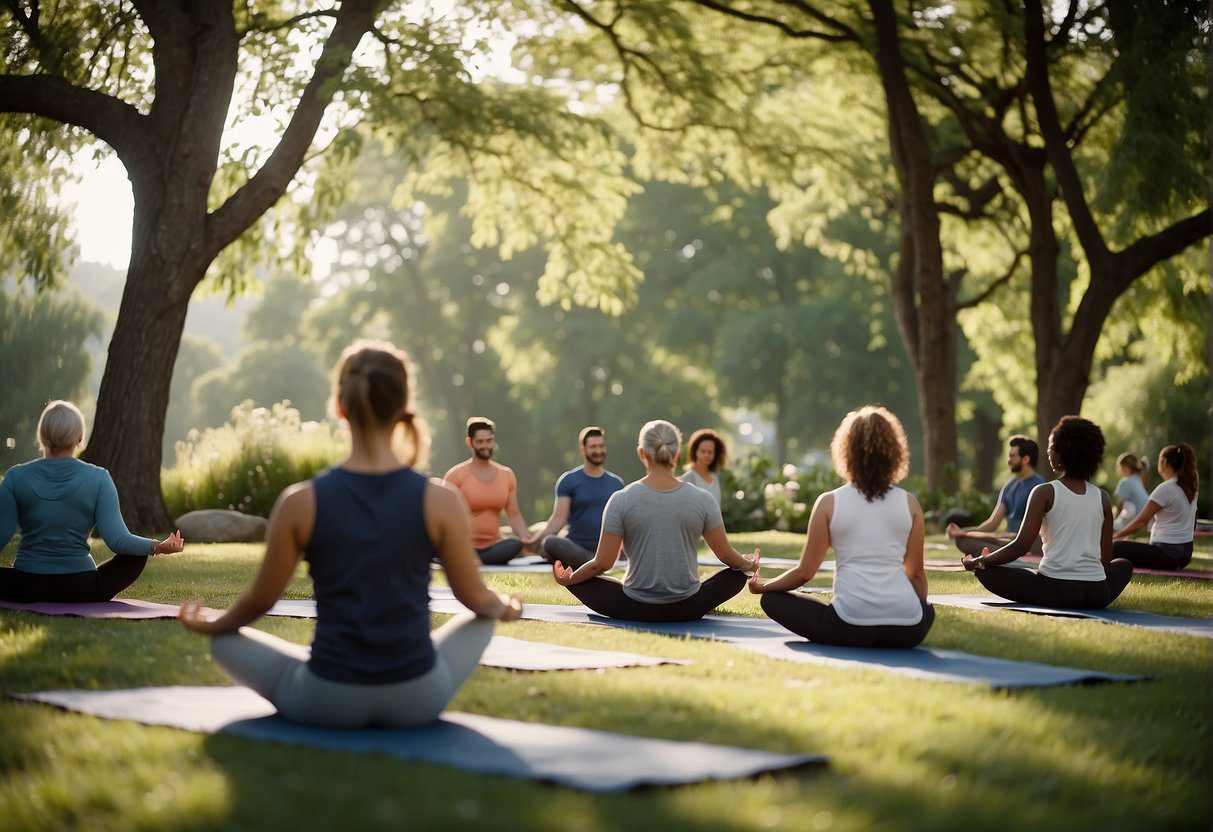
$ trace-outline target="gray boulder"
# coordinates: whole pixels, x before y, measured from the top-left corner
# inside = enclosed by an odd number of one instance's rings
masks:
[[[214,509],[207,509],[188,512],[177,519],[176,525],[187,543],[264,542],[267,523],[265,518],[232,510]]]

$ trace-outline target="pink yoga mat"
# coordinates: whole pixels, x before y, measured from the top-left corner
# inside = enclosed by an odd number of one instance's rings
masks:
[[[134,619],[160,619],[177,617],[179,606],[174,604],[164,604],[139,600],[113,600],[105,602],[75,603],[40,602],[28,604],[21,604],[0,600],[0,608],[50,615],[99,618]]]

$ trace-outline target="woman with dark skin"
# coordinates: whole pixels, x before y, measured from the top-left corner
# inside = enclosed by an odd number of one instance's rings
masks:
[[[1063,473],[1058,480],[1036,486],[1029,497],[1025,518],[1015,539],[991,553],[987,547],[978,558],[968,554],[961,561],[991,593],[1015,602],[1073,609],[1104,609],[1120,595],[1132,576],[1132,564],[1126,559],[1112,559],[1112,509],[1108,495],[1089,481],[1102,461],[1105,442],[1099,426],[1078,416],[1063,416],[1050,433],[1047,454],[1052,468]],[[1038,570],[1006,566],[1028,552],[1038,533],[1044,538],[1044,554]]]

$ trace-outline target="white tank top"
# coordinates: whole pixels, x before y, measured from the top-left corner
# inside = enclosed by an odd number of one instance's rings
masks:
[[[1041,531],[1043,543],[1043,557],[1039,567],[1040,573],[1053,578],[1084,581],[1102,581],[1107,576],[1100,560],[1100,539],[1104,518],[1102,491],[1090,482],[1085,483],[1085,493],[1080,495],[1073,492],[1058,480],[1051,484],[1054,492],[1053,507],[1044,515]]]
[[[851,484],[833,490],[834,506],[829,526],[831,543],[836,556],[832,604],[841,620],[858,625],[911,625],[922,619],[922,605],[903,569],[903,563],[912,523],[907,492],[894,486],[882,497],[870,502]]]

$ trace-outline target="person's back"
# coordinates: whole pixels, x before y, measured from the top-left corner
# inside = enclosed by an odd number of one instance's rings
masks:
[[[1039,568],[1040,573],[1052,578],[1086,581],[1104,581],[1107,575],[1100,559],[1100,539],[1104,522],[1104,501],[1102,491],[1089,482],[1084,483],[1086,492],[1078,495],[1059,480],[1049,484],[1053,491],[1053,506],[1042,516],[1041,535],[1043,542],[1043,555]]]
[[[308,561],[317,603],[317,622],[309,666],[319,676],[341,682],[380,683],[403,681],[426,673],[435,663],[429,628],[428,593],[431,560],[437,555],[425,527],[422,502],[428,478],[408,467],[384,474],[360,474],[337,468],[323,472],[313,479],[316,503],[315,524],[303,558]]]
[[[1156,487],[1148,499],[1161,507],[1154,516],[1154,525],[1151,531],[1150,543],[1184,544],[1193,541],[1197,509],[1197,500],[1195,494],[1190,500],[1175,478],[1169,478]]]
[[[24,571],[45,574],[59,574],[88,571],[96,568],[88,544],[89,533],[96,526],[110,548],[120,554],[146,554],[150,545],[145,539],[129,534],[120,524],[120,514],[115,518],[116,500],[106,500],[106,491],[115,491],[107,471],[72,457],[62,457],[37,460],[12,467],[5,477],[6,488],[11,489],[16,510],[16,521],[22,534],[14,567]]]
[[[1115,493],[1118,500],[1125,503],[1126,507],[1132,505],[1132,510],[1126,513],[1121,526],[1134,519],[1144,509],[1149,497],[1141,478],[1138,474],[1134,473],[1121,478],[1116,487]]]
[[[903,568],[912,522],[907,493],[894,485],[882,496],[869,501],[850,483],[833,491],[834,504],[829,526],[831,544],[836,556],[833,605],[841,619],[849,623],[871,625],[905,625],[919,622],[923,614],[922,605]]]
[[[705,532],[722,524],[719,508],[710,494],[685,482],[670,490],[657,490],[637,481],[613,495],[604,514],[603,529],[622,537],[624,547],[628,554],[628,566],[623,581],[624,593],[634,600],[653,603],[674,602],[694,595],[699,588],[697,556],[697,542]]]

